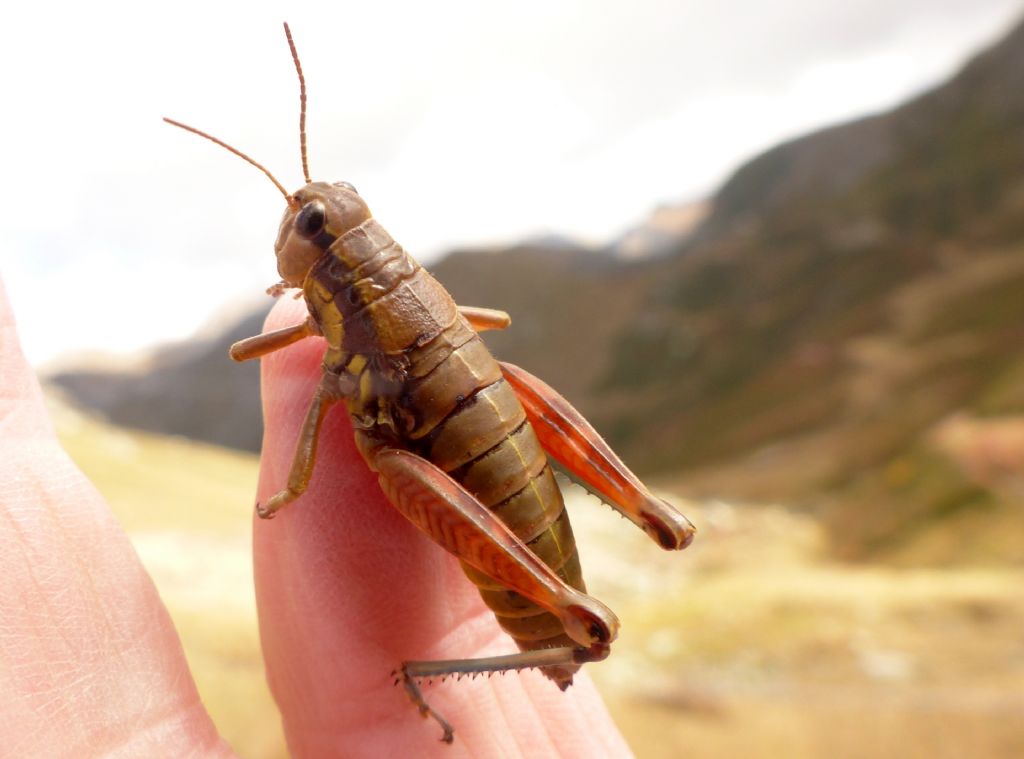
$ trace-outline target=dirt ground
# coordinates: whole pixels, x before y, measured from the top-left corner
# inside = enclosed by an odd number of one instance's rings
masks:
[[[585,561],[598,571],[589,573],[591,590],[611,603],[623,620],[623,633],[614,655],[591,671],[637,756],[655,759],[674,757],[1018,757],[1024,750],[1024,571],[1000,568],[903,569],[836,564],[822,556],[823,534],[812,519],[775,506],[686,505],[701,531],[690,555],[664,555],[618,533],[629,526],[614,518],[611,524],[594,512],[577,520]],[[604,541],[621,551],[621,573],[603,561],[587,562],[587,554],[605,550]],[[572,500],[594,500],[574,492]]]

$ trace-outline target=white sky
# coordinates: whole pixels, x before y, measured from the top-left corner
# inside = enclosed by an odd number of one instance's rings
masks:
[[[265,163],[289,189],[300,186],[297,86],[280,23],[289,20],[303,61],[310,97],[308,128],[313,179],[352,181],[393,236],[426,262],[453,246],[500,243],[551,232],[600,243],[642,220],[656,204],[703,198],[743,160],[784,137],[889,106],[947,77],[976,49],[995,40],[1024,10],[1021,0],[734,0],[727,2],[556,0],[493,4],[479,1],[200,4],[185,0],[148,9],[143,3],[20,3],[5,10],[6,40],[0,48],[0,95],[5,106],[0,145],[0,266],[30,359],[39,363],[72,349],[128,350],[191,333],[226,303],[257,295],[276,279],[272,245],[284,204],[265,177],[229,153],[159,121],[164,114],[208,130]]]

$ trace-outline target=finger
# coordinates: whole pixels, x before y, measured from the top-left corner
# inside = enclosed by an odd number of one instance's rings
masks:
[[[157,593],[127,539],[98,494],[58,446],[44,408],[40,389],[20,350],[8,301],[0,284],[0,547],[0,733],[0,745],[5,756],[230,756],[200,702],[175,631]]]
[[[255,564],[261,634],[271,687],[282,711],[289,746],[296,756],[445,756],[622,756],[629,753],[585,674],[566,694],[536,672],[440,684],[425,688],[426,697],[457,729],[454,747],[440,745],[438,725],[421,720],[402,690],[393,686],[389,673],[404,659],[460,658],[514,652],[515,646],[498,625],[455,560],[411,526],[390,506],[356,449],[343,403],[329,411],[322,433],[318,459],[308,491],[271,521],[257,520],[255,527]],[[324,341],[310,338],[262,359],[265,430],[258,497],[262,501],[284,486],[305,411],[320,378]],[[306,317],[303,303],[282,298],[265,328],[281,328]]]

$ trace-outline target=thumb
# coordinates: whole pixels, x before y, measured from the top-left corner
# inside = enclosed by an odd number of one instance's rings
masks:
[[[229,756],[201,703],[170,619],[130,543],[99,494],[59,448],[45,411],[39,386],[20,350],[10,309],[0,283],[0,559],[0,754],[7,756]]]

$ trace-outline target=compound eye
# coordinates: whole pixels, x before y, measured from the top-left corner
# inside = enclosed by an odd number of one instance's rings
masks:
[[[351,183],[344,181],[340,181],[333,183],[335,187],[338,187],[350,190],[352,192],[358,194],[358,192],[355,187]]]
[[[312,238],[318,234],[323,230],[326,220],[326,213],[325,208],[322,202],[318,200],[314,200],[304,205],[295,218],[294,225],[295,230],[302,236],[308,238]]]

